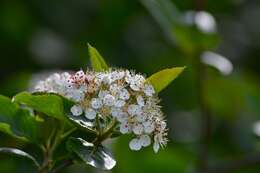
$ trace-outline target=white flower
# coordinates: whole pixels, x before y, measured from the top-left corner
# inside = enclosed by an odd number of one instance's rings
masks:
[[[146,135],[141,135],[139,140],[140,140],[141,143],[143,147],[146,147],[150,145],[151,144],[151,140],[150,136]]]
[[[91,104],[92,108],[97,109],[101,108],[102,106],[102,101],[101,100],[97,98],[94,98],[91,100]]]
[[[127,110],[129,114],[133,116],[136,115],[138,108],[139,108],[138,105],[132,104],[128,106],[128,110]]]
[[[155,91],[152,85],[145,85],[144,92],[147,96],[154,96],[152,95],[156,92]]]
[[[131,77],[130,76],[128,80],[130,84],[130,88],[135,91],[139,91],[142,87],[143,89],[143,87],[145,80],[145,78],[141,75],[137,74],[135,75]]]
[[[130,96],[129,91],[128,93],[127,89],[123,88],[125,89],[120,90],[119,94],[119,98],[123,100],[128,100]]]
[[[111,80],[114,81],[119,80],[123,78],[125,74],[124,71],[115,71],[111,73]]]
[[[79,102],[83,100],[85,96],[84,92],[81,91],[76,89],[73,89],[68,92],[66,94],[67,97],[77,102]]]
[[[100,90],[98,96],[98,97],[102,99],[108,94],[109,94],[109,91],[105,90]]]
[[[130,149],[135,150],[139,150],[143,147],[148,147],[153,141],[153,148],[156,153],[162,147],[166,145],[167,141],[166,137],[167,133],[166,123],[163,118],[163,114],[159,105],[159,99],[155,95],[155,91],[152,85],[144,79],[144,75],[136,74],[132,71],[124,70],[115,70],[109,69],[108,71],[104,72],[87,71],[85,72],[81,70],[75,73],[56,73],[50,76],[46,79],[37,83],[35,87],[35,91],[54,93],[59,94],[77,103],[71,108],[71,113],[75,116],[84,116],[90,120],[94,120],[98,116],[103,117],[105,124],[102,123],[102,128],[106,128],[106,124],[107,120],[115,119],[117,124],[118,124],[120,133],[125,134],[130,133],[134,136],[129,145]]]
[[[142,125],[143,124],[137,123],[136,122],[133,126],[133,129],[132,129],[134,133],[134,134],[139,135],[141,135],[144,129]]]
[[[96,113],[97,115],[96,111],[90,108],[87,108],[85,111],[85,117],[91,120],[95,119],[96,117]]]
[[[114,117],[118,117],[118,116],[122,111],[120,108],[116,107],[112,107],[111,110],[111,115]]]
[[[136,99],[137,99],[137,101],[138,105],[143,106],[145,105],[144,98],[140,95],[138,95]]]
[[[122,123],[125,122],[127,122],[128,118],[128,114],[124,112],[120,112],[117,117],[117,120]]]
[[[123,107],[125,105],[125,101],[123,100],[116,100],[114,105],[116,106],[114,107]]]
[[[147,135],[142,135],[137,138],[132,139],[129,144],[130,149],[132,150],[136,150],[136,151],[141,149],[142,147],[146,147],[150,145],[151,144],[151,140],[149,136]]]
[[[109,94],[107,94],[103,99],[104,105],[109,106],[113,106],[115,102],[115,97]]]
[[[148,120],[144,122],[143,123],[145,133],[148,133],[149,134],[153,132],[155,128],[154,123],[152,121]]]
[[[111,84],[112,81],[111,78],[110,74],[104,74],[102,80],[103,83],[106,84]]]
[[[80,116],[83,112],[83,111],[80,105],[75,105],[71,107],[71,111],[72,115],[76,116]]]
[[[130,149],[133,150],[137,151],[141,149],[142,147],[142,145],[139,139],[135,138],[131,140],[129,144]]]
[[[114,83],[116,84],[111,84],[109,88],[109,91],[113,94],[115,95],[116,94],[120,91],[121,87],[119,86],[117,85],[119,84]]]
[[[129,123],[127,121],[123,121],[120,125],[120,132],[123,134],[129,133],[131,131],[130,127],[131,128]]]

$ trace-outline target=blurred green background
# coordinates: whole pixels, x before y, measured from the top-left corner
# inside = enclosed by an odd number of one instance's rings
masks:
[[[87,42],[89,42],[98,49],[111,66],[128,68],[149,75],[161,69],[176,66],[187,66],[185,72],[166,89],[160,93],[164,112],[168,121],[169,131],[169,142],[168,146],[155,155],[150,147],[138,152],[130,151],[128,145],[129,137],[121,137],[106,144],[112,148],[118,165],[110,172],[119,173],[207,173],[211,172],[222,173],[260,173],[260,90],[259,69],[260,61],[260,1],[256,0],[126,0],[76,0],[72,1],[30,0],[1,0],[0,5],[0,43],[1,47],[0,76],[0,94],[11,96],[21,91],[26,90],[37,80],[46,74],[53,71],[86,69],[88,64]],[[28,173],[33,172],[34,166],[21,159],[0,155],[0,173]],[[13,146],[22,148],[33,154],[33,148],[0,132],[0,146]],[[103,172],[87,166],[76,165],[65,169],[65,173]]]

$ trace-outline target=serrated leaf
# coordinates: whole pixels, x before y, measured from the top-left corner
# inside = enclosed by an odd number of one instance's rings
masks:
[[[92,68],[96,71],[107,71],[109,68],[104,59],[97,50],[97,49],[93,47],[89,44],[88,45],[88,50],[90,58]]]
[[[0,148],[0,152],[10,154],[21,157],[26,158],[30,160],[39,168],[40,166],[36,159],[34,157],[27,153],[19,149],[13,148]]]
[[[45,93],[37,94],[32,94],[28,92],[23,92],[18,94],[14,97],[14,101],[18,103],[23,104],[37,111],[45,114],[48,116],[61,120],[65,120],[66,118],[66,110],[70,109],[70,108],[73,104],[72,102],[58,95],[54,94]]]
[[[111,170],[116,164],[116,162],[111,153],[104,147],[100,145],[99,146],[95,146],[95,145],[84,140],[80,138],[70,138],[67,142],[67,146],[68,150],[76,154],[83,162],[96,168],[102,169],[105,170]]]
[[[20,108],[17,104],[12,102],[9,98],[0,95],[0,123],[3,124],[8,124],[6,125],[2,125],[2,129],[1,127],[0,130],[4,132],[12,133],[12,136],[15,136],[24,137],[31,141],[36,142],[39,140],[37,135],[39,131],[38,128],[40,123],[32,116],[28,110]]]
[[[152,75],[147,79],[153,86],[156,92],[158,93],[168,86],[173,80],[177,78],[180,73],[186,68],[184,67],[174,67],[176,68],[171,68],[162,70]]]

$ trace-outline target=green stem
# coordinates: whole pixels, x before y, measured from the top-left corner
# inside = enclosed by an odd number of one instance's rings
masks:
[[[69,130],[62,135],[61,134],[61,139],[63,139],[70,135],[72,133],[77,130],[76,126],[75,128],[73,128]]]
[[[99,145],[100,144],[105,140],[112,135],[114,129],[117,124],[115,119],[112,120],[112,121],[104,131],[105,132],[103,132],[97,136],[97,137],[94,141],[93,143],[96,145]]]
[[[42,165],[38,171],[38,173],[48,173],[48,171],[50,171],[53,165],[53,161],[52,159],[54,150],[55,150],[58,145],[61,141],[61,135],[63,132],[64,126],[63,122],[58,128],[54,129],[51,134],[47,142],[45,148],[43,145],[44,159]]]

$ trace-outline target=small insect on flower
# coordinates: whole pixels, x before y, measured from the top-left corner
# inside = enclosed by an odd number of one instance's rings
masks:
[[[87,71],[85,72],[81,70],[73,74],[65,73],[58,74],[56,73],[50,76],[45,80],[38,83],[35,87],[35,91],[54,93],[56,93],[74,101],[76,103],[70,110],[73,116],[85,116],[90,121],[96,121],[96,117],[99,116],[104,119],[116,119],[118,129],[121,134],[131,134],[135,137],[130,141],[129,146],[131,150],[139,150],[143,147],[146,147],[153,143],[153,148],[155,152],[158,152],[159,148],[165,146],[167,142],[167,130],[166,125],[161,108],[158,104],[159,103],[159,99],[152,85],[146,80],[144,76],[128,70],[111,70],[103,72]]]

